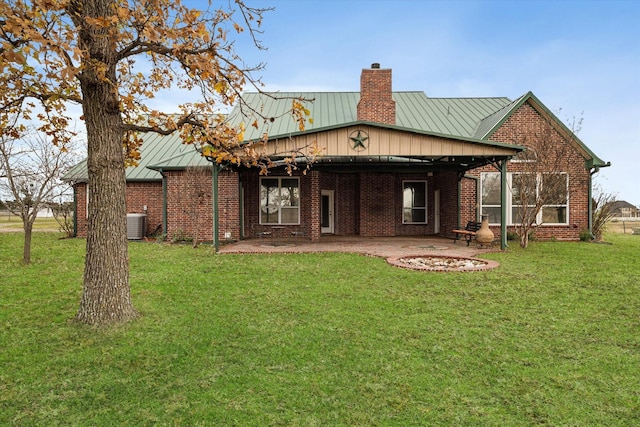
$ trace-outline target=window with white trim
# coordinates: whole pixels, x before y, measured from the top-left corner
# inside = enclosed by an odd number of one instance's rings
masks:
[[[403,224],[427,224],[427,181],[403,181]]]
[[[283,177],[266,177],[260,179],[260,224],[269,225],[296,225],[300,223],[300,203],[299,182],[299,178]]]
[[[543,174],[541,178],[541,191],[545,192],[546,196],[545,204],[541,211],[542,223],[549,224],[568,224],[568,175],[565,173],[556,173],[554,174]]]
[[[526,206],[533,208],[536,202],[537,195],[544,191],[546,201],[536,218],[536,223],[549,225],[568,224],[569,220],[568,203],[568,173],[530,174],[510,172],[507,175],[507,188],[506,225],[515,225],[520,223],[521,207]],[[500,223],[500,173],[494,172],[481,173],[481,213],[489,215],[489,222],[494,225]],[[527,194],[536,195],[527,198]]]
[[[489,223],[495,223],[499,224],[501,221],[501,178],[499,173],[482,173],[482,190],[481,194],[482,206],[482,213],[488,215]]]

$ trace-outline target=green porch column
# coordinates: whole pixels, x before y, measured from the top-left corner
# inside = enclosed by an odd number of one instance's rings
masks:
[[[73,237],[77,237],[78,231],[78,219],[77,198],[77,183],[72,187],[73,189]]]
[[[168,213],[167,190],[167,178],[162,169],[159,169],[159,173],[161,174],[162,180],[162,228],[165,239],[168,239]]]
[[[499,167],[501,174],[501,250],[505,250],[508,246],[507,239],[507,228],[506,224],[507,212],[506,210],[507,206],[507,160],[503,160],[499,162]]]
[[[220,167],[215,161],[212,164],[212,196],[213,218],[213,244],[215,252],[218,253],[220,244],[219,239],[219,220],[218,197],[218,178]]]

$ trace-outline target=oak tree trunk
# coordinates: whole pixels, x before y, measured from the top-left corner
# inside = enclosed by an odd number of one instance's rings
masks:
[[[126,189],[123,144],[123,124],[118,101],[116,70],[116,43],[107,31],[85,26],[80,29],[81,42],[87,50],[90,60],[86,63],[80,79],[83,98],[83,112],[86,125],[88,149],[88,227],[82,297],[76,319],[83,323],[97,326],[126,322],[136,317],[137,313],[132,304],[130,296],[128,254],[126,230]],[[82,4],[82,15],[94,17],[113,15],[113,0],[85,0]]]

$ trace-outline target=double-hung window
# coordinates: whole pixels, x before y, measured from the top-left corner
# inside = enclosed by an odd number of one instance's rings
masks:
[[[260,224],[286,225],[289,224],[294,225],[300,223],[300,203],[299,178],[281,177],[260,178]]]
[[[403,181],[403,224],[427,224],[427,181]]]

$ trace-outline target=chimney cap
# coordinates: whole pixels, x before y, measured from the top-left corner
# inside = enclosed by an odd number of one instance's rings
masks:
[[[380,69],[380,63],[372,63],[371,66],[372,69]]]

